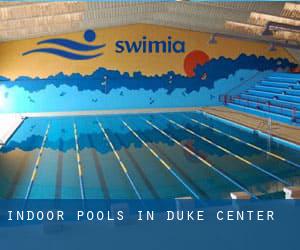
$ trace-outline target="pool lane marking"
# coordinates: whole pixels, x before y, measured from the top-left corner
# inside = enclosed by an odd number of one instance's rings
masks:
[[[168,163],[163,160],[145,141],[124,121],[122,120],[123,123],[140,142],[151,152],[154,157],[158,159],[163,166],[182,184],[196,199],[200,199],[199,195],[194,191],[193,190],[189,185],[185,183],[183,179],[179,176],[177,174]]]
[[[128,171],[125,165],[121,159],[119,155],[109,137],[101,123],[98,121],[97,121],[100,129],[103,133],[109,145],[118,161],[120,166],[122,170],[126,176],[130,184],[138,198],[138,199],[142,199],[142,198],[139,192],[132,179],[128,173]]]
[[[125,153],[132,163],[134,167],[138,172],[141,177],[142,177],[143,181],[152,194],[154,199],[160,199],[160,195],[158,193],[156,189],[151,182],[148,177],[144,170],[140,165],[140,163],[139,163],[128,149],[129,148],[124,147],[124,149]],[[117,141],[122,144],[124,143],[123,137],[122,139],[119,135],[115,134]]]
[[[189,117],[185,115],[182,116],[184,116],[188,119],[189,119],[195,123],[196,123],[212,130],[218,133],[226,136],[234,140],[244,144],[257,150],[267,154],[275,158],[285,162],[295,167],[300,168],[300,165],[296,163],[276,154],[263,149],[253,144],[247,142],[237,137],[233,136],[221,131],[221,130],[214,128],[195,119]]]
[[[44,150],[50,127],[50,122],[47,127],[46,131],[44,135],[41,147],[37,158],[35,164],[32,174],[31,179],[26,192],[25,199],[27,200],[29,197],[35,180],[37,176],[38,169],[40,164],[41,158],[44,151]]]
[[[80,187],[81,195],[81,199],[84,200],[85,198],[84,184],[83,179],[83,173],[81,161],[80,154],[79,146],[78,141],[78,135],[76,123],[73,123],[74,133],[75,142],[77,163],[78,172]]]
[[[255,199],[259,199],[257,197],[236,181],[230,177],[228,176],[220,170],[215,167],[210,163],[203,158],[198,155],[187,147],[171,136],[169,135],[164,131],[160,129],[155,125],[151,122],[146,119],[143,120],[147,123],[162,134],[189,153],[203,163],[208,167],[210,168],[237,187],[245,192]]]
[[[206,142],[211,145],[216,147],[222,151],[234,157],[239,160],[256,169],[260,171],[278,181],[286,185],[290,186],[291,184],[288,182],[275,175],[264,169],[246,159],[240,156],[221,146],[217,144],[205,137],[198,134],[191,130],[187,128],[186,128],[180,124],[179,124],[172,120],[166,118],[170,123],[175,125],[189,133]]]

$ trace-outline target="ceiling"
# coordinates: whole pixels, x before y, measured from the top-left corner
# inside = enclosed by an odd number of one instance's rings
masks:
[[[237,36],[231,31],[224,29],[224,23],[228,20],[240,22],[247,22],[249,16],[252,11],[276,15],[280,15],[285,2],[192,2],[188,1],[172,2],[167,1],[153,2],[129,2],[124,0],[116,2],[0,2],[0,41],[16,40],[78,31],[82,31],[88,28],[96,28],[130,24],[137,23],[145,23],[162,25],[220,34]],[[300,58],[299,45],[297,45],[290,51],[298,58]],[[251,36],[244,35],[238,35],[247,38]],[[260,40],[265,38],[258,37],[254,39]]]

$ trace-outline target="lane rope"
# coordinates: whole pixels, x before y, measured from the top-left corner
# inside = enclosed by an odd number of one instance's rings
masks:
[[[29,199],[31,192],[32,188],[37,177],[38,171],[40,164],[41,158],[43,154],[45,146],[48,136],[48,135],[50,128],[50,123],[49,123],[45,132],[42,143],[38,156],[36,160],[35,164],[30,181],[30,182],[27,189],[25,197],[26,200]]]
[[[228,134],[218,129],[208,126],[208,125],[197,120],[189,117],[183,114],[181,115],[184,116],[188,119],[192,121],[213,131],[226,136],[238,142],[246,145],[254,149],[255,149],[275,158],[285,162],[297,168],[300,168],[300,165],[294,162],[276,154],[259,147],[251,143],[249,143],[239,138]]]
[[[158,159],[163,166],[182,184],[196,199],[200,199],[199,195],[187,184],[184,181],[172,168],[169,164],[162,159],[149,145],[135,132],[126,122],[122,120],[123,123],[140,142],[151,152],[154,157]]]
[[[80,186],[81,195],[81,199],[84,200],[85,198],[84,184],[83,177],[83,170],[80,155],[79,151],[80,152],[78,140],[78,135],[76,123],[73,123],[74,133],[75,143],[77,164],[78,173]]]
[[[125,165],[121,159],[119,155],[109,137],[101,123],[98,121],[97,121],[100,129],[104,135],[117,160],[122,170],[126,176],[138,199],[142,199],[142,198],[138,190],[129,174],[127,169]]]
[[[147,123],[162,134],[168,138],[173,142],[182,148],[190,154],[196,158],[200,161],[205,165],[210,168],[237,187],[245,192],[255,199],[259,199],[257,197],[240,184],[236,181],[224,173],[220,170],[215,167],[210,163],[203,158],[198,155],[191,150],[187,147],[171,136],[169,135],[164,131],[160,129],[155,125],[153,123],[146,119],[143,120]]]
[[[260,171],[278,181],[286,185],[290,186],[291,184],[288,182],[275,175],[264,169],[253,163],[242,157],[223,147],[217,144],[205,137],[198,134],[191,130],[187,128],[186,128],[180,124],[179,124],[172,120],[166,118],[169,122],[191,134],[204,141],[213,146],[230,155],[241,161],[254,168]]]

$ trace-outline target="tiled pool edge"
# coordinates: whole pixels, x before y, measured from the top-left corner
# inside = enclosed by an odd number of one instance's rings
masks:
[[[11,129],[4,139],[0,137],[2,143],[0,145],[0,149],[2,148],[18,129],[26,118],[32,118],[55,117],[61,117],[84,116],[89,116],[104,115],[137,114],[142,114],[161,113],[176,112],[180,112],[195,111],[199,109],[199,107],[184,107],[180,108],[167,108],[145,109],[133,109],[111,110],[91,110],[81,111],[59,112],[46,112],[24,113],[5,113],[2,115],[17,115],[22,117],[22,121],[15,129]]]
[[[177,112],[181,112],[194,111],[199,110],[200,107],[178,107],[176,108],[162,108],[140,109],[130,109],[108,110],[89,110],[91,111],[85,110],[81,111],[57,112],[46,112],[24,113],[20,113],[22,116],[31,118],[36,117],[59,117],[64,116],[62,117],[71,116],[85,116],[104,115],[108,115],[129,114],[137,114],[158,113]]]

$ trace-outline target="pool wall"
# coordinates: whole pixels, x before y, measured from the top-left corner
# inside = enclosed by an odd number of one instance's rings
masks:
[[[297,66],[295,61],[285,49],[279,48],[275,51],[269,51],[267,44],[223,38],[217,38],[217,43],[209,44],[210,34],[154,25],[136,24],[125,26],[87,31],[83,32],[4,43],[0,44],[0,112],[4,113],[15,112],[42,112],[96,110],[159,108],[219,105],[218,96],[243,85],[248,86],[263,78],[272,71],[285,71]]]

